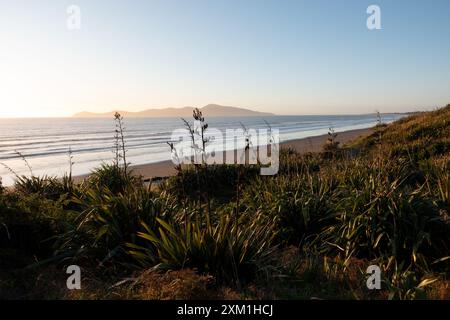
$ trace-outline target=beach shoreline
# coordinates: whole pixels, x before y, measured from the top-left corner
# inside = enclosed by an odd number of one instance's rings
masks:
[[[173,162],[170,160],[156,162],[138,165],[131,165],[130,168],[136,176],[141,176],[146,181],[153,179],[157,179],[166,178],[175,175],[177,171],[175,170]],[[289,147],[300,153],[315,152],[320,152],[328,137],[327,133],[322,135],[314,136],[280,142],[281,147]],[[336,140],[340,142],[341,146],[360,137],[368,135],[373,132],[373,128],[364,128],[362,129],[356,129],[339,132]],[[74,177],[75,181],[79,182],[87,178],[90,174],[83,175]]]

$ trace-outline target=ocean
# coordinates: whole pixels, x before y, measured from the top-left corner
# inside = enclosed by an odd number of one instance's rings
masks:
[[[29,175],[29,170],[17,152],[21,153],[28,161],[35,175],[44,175],[61,176],[69,171],[69,148],[72,153],[73,175],[81,175],[89,173],[98,165],[112,161],[114,157],[114,147],[115,124],[113,119],[105,118],[23,118],[21,119],[0,119],[0,174],[3,185],[8,186],[13,184],[14,176],[5,166],[9,167],[20,175]],[[220,130],[241,128],[243,124],[248,129],[268,128],[266,122],[274,129],[279,129],[281,142],[296,139],[326,134],[331,126],[337,132],[371,127],[375,125],[377,120],[375,114],[363,115],[277,116],[262,117],[219,117],[206,119],[210,128],[215,128]],[[127,160],[133,165],[157,162],[170,159],[170,149],[166,142],[170,141],[173,130],[184,128],[183,122],[178,118],[126,118],[124,122],[127,153]],[[403,114],[382,114],[382,121],[387,124],[400,118]]]

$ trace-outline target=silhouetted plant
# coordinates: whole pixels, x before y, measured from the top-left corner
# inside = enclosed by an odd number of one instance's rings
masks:
[[[202,155],[202,164],[206,164],[206,160],[207,156],[206,151],[206,146],[209,141],[209,138],[205,137],[205,134],[208,127],[208,124],[206,123],[201,111],[197,108],[196,107],[193,111],[193,119],[200,122],[200,128],[197,128],[197,130],[200,129],[200,132],[197,131],[196,134],[200,136],[199,137],[201,141],[201,146],[196,146],[199,147]]]
[[[15,149],[15,153],[21,158],[25,165],[28,169],[31,177],[35,175],[34,174],[32,168],[30,164],[24,155],[20,152],[16,150]]]
[[[329,158],[333,158],[336,154],[339,149],[339,146],[340,142],[336,140],[336,139],[338,135],[335,131],[334,128],[330,127],[328,133],[328,137],[326,142],[323,147],[323,153],[324,157]]]
[[[114,119],[116,123],[115,138],[115,153],[116,151],[115,162],[116,166],[119,167],[119,163],[121,159],[123,163],[123,173],[126,177],[127,175],[128,164],[126,158],[126,149],[124,131],[125,130],[123,120],[123,116],[120,115],[120,113],[116,112],[114,116]]]
[[[206,146],[210,139],[204,136],[209,125],[206,123],[201,111],[197,107],[193,111],[193,116],[194,120],[199,122],[199,126],[196,126],[196,123],[192,124],[184,118],[181,118],[188,132],[189,136],[191,140],[191,148],[194,154],[190,156],[193,164],[198,165],[198,159],[199,153],[201,156],[201,164],[205,165],[207,156],[206,151]],[[169,146],[171,146],[171,150],[173,150],[173,144],[169,143]],[[197,143],[200,142],[200,144]]]

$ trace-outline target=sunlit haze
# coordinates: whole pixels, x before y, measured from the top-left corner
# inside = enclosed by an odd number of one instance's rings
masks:
[[[424,110],[450,103],[450,32],[450,1],[375,1],[381,9],[382,30],[368,30],[366,9],[374,1],[256,1],[137,1],[111,0],[39,1],[0,1],[0,117],[56,117],[69,116],[80,111],[105,112],[117,109],[136,111],[152,108],[199,106],[214,103],[279,114],[330,114],[384,112]],[[67,30],[67,6],[73,4],[81,8],[81,30]]]

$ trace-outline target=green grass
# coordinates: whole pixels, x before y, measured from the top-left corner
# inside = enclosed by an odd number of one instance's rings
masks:
[[[436,111],[417,114],[388,125],[378,125],[372,134],[341,147],[334,140],[320,154],[303,154],[283,149],[280,158],[280,173],[276,176],[258,176],[258,168],[223,165],[187,167],[157,188],[145,185],[143,180],[117,165],[102,165],[81,185],[74,184],[70,176],[60,179],[49,177],[18,177],[14,189],[0,189],[0,295],[9,298],[130,298],[211,297],[308,299],[312,297],[352,299],[388,299],[449,298],[450,208],[450,105]],[[90,275],[87,289],[76,296],[65,289],[64,266],[75,263]],[[372,264],[379,265],[383,273],[383,289],[374,293],[365,288],[365,269]],[[28,280],[51,278],[56,271],[60,275],[51,280],[53,291],[40,291],[41,282]],[[161,296],[158,289],[175,279],[180,285]],[[138,279],[133,285],[121,280],[130,278]]]

